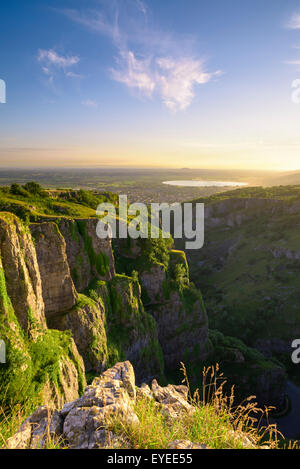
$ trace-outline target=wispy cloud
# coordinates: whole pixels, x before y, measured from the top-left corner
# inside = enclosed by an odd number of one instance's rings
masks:
[[[98,107],[98,103],[96,101],[89,99],[82,101],[81,104],[86,107],[96,109]]]
[[[118,43],[120,34],[118,24],[118,13],[116,12],[114,20],[108,21],[102,12],[93,10],[87,11],[80,11],[72,9],[65,9],[60,11],[70,19],[75,22],[83,26],[92,31],[100,33],[105,35],[111,38],[114,42]]]
[[[205,84],[215,77],[221,74],[221,72],[207,72],[203,58],[198,57],[193,53],[191,45],[196,41],[189,36],[185,37],[178,37],[167,32],[162,32],[150,27],[148,22],[149,8],[143,0],[130,0],[126,2],[127,10],[123,3],[115,0],[109,10],[93,11],[63,10],[64,14],[73,21],[87,28],[91,31],[99,33],[109,38],[117,49],[118,54],[115,58],[115,65],[110,68],[111,77],[116,81],[124,84],[132,91],[136,91],[139,96],[149,98],[158,95],[166,107],[174,112],[186,109],[192,102],[196,93],[196,86]],[[128,10],[130,6],[130,15]]]
[[[209,82],[213,76],[220,75],[220,71],[212,73],[206,73],[202,60],[196,60],[192,58],[184,57],[184,58],[177,60],[170,58],[161,58],[157,59],[157,64],[159,68],[159,71],[157,75],[157,82],[162,99],[166,106],[173,111],[182,110],[186,109],[191,103],[195,95],[194,87]]]
[[[78,63],[80,60],[80,58],[76,56],[64,56],[60,55],[53,50],[52,49],[48,50],[39,49],[38,54],[38,61],[41,62],[45,62],[51,65],[54,65],[58,67],[66,69],[67,68]]]
[[[290,29],[300,29],[300,13],[294,13],[288,22],[286,26]]]
[[[202,61],[190,57],[186,57],[175,59],[171,57],[161,57],[153,59],[143,60],[138,60],[132,51],[128,51],[128,53],[122,53],[122,66],[119,62],[119,68],[112,70],[112,75],[115,80],[125,84],[132,89],[137,89],[141,95],[151,98],[154,92],[161,97],[162,101],[171,111],[175,112],[186,109],[192,102],[195,95],[195,86],[209,82],[213,76],[220,75],[221,72],[209,73],[206,72]]]
[[[121,51],[118,60],[118,68],[110,70],[113,78],[113,79],[126,85],[132,89],[136,89],[143,95],[149,98],[151,97],[156,86],[155,78],[152,72],[150,59],[142,60],[137,59],[132,51]]]
[[[136,0],[136,2],[138,9],[142,12],[144,16],[147,16],[148,10],[148,8],[146,4],[141,0]]]
[[[47,50],[43,49],[38,50],[37,60],[41,65],[42,70],[44,74],[48,76],[49,83],[53,83],[54,78],[58,70],[62,71],[66,77],[77,78],[81,78],[82,76],[71,71],[69,69],[80,62],[80,58],[77,56],[67,56],[59,55],[55,50],[51,49]]]
[[[284,62],[288,65],[298,65],[296,66],[300,65],[300,59],[296,59],[294,60],[289,60]]]

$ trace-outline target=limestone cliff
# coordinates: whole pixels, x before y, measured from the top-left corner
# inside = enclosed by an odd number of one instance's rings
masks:
[[[162,376],[164,372],[164,360],[158,335],[158,329],[156,321],[149,313],[145,311],[141,298],[141,288],[138,280],[133,278],[122,275],[118,275],[108,284],[109,294],[106,300],[109,340],[112,347],[118,351],[118,358],[130,360],[135,366],[136,375],[138,380],[148,380],[154,377]]]
[[[143,293],[143,301],[147,310],[155,319],[158,325],[158,334],[167,368],[178,370],[181,362],[187,359],[191,360],[205,357],[208,334],[208,324],[206,312],[200,291],[196,290],[189,280],[189,271],[185,254],[181,251],[173,251],[171,245],[166,246],[165,251],[155,259],[154,254],[157,247],[148,240],[132,241],[129,249],[123,242],[118,242],[118,255],[125,259],[124,265],[132,266],[138,271]]]
[[[2,276],[5,277],[6,290],[16,316],[20,325],[26,332],[32,330],[41,329],[45,328],[44,304],[42,294],[42,287],[36,253],[29,230],[25,228],[23,224],[14,215],[2,212],[0,216],[0,253],[2,260]]]
[[[59,312],[66,311],[76,304],[77,294],[70,274],[70,270],[67,258],[65,241],[55,223],[45,223],[31,224],[30,229],[35,241],[35,246],[37,254],[39,269],[42,281],[42,289],[45,308],[45,313],[47,318]]]
[[[42,281],[44,301],[46,306],[46,316],[49,327],[63,331],[70,330],[80,353],[83,358],[87,372],[98,373],[104,370],[108,364],[112,364],[121,359],[130,359],[135,366],[138,379],[163,375],[164,361],[158,338],[157,325],[153,317],[144,310],[141,298],[141,290],[138,281],[126,276],[116,275],[112,248],[110,240],[100,240],[96,234],[97,219],[75,220],[62,218],[55,223],[49,222],[31,224],[30,228],[34,237]],[[83,292],[78,295],[73,285],[77,285],[78,291]]]
[[[97,373],[101,372],[106,368],[108,360],[108,353],[106,327],[106,314],[105,307],[100,297],[95,301],[81,294],[80,295],[76,305],[69,311],[55,315],[49,320],[49,326],[54,329],[62,330],[71,330],[75,342],[79,352],[83,358],[86,372],[93,371]]]
[[[0,218],[1,250],[0,279],[1,335],[8,343],[8,363],[0,370],[2,382],[8,387],[10,396],[18,395],[18,390],[22,389],[23,395],[37,396],[55,403],[73,399],[79,395],[85,382],[85,372],[89,372],[89,377],[100,373],[118,361],[129,360],[133,363],[138,381],[149,381],[156,377],[164,378],[164,372],[179,372],[180,362],[184,362],[198,378],[205,360],[215,360],[209,338],[207,315],[201,294],[190,281],[188,264],[184,252],[173,250],[173,239],[146,240],[115,242],[113,248],[110,240],[100,240],[96,233],[97,220],[60,218],[30,224],[28,229],[15,216],[2,214]],[[273,380],[279,377],[269,373],[266,380],[261,373],[255,375],[262,385],[256,389],[267,389],[263,394],[266,399],[273,396],[271,392]],[[255,387],[251,386],[246,393],[252,394]]]
[[[65,240],[66,244],[66,249],[68,261],[72,278],[78,292],[83,292],[94,279],[105,280],[111,280],[115,274],[114,258],[110,240],[103,240],[99,239],[96,233],[96,229],[98,221],[97,219],[92,219],[82,220],[84,219],[73,220],[63,218],[59,220],[59,229]]]
[[[0,262],[0,337],[5,342],[7,351],[6,364],[1,365],[0,370],[1,389],[0,394],[0,403],[11,405],[16,403],[28,405],[33,402],[47,402],[54,405],[60,405],[66,401],[77,397],[85,385],[83,362],[72,339],[69,334],[48,330],[46,324],[44,301],[42,296],[43,286],[36,254],[34,241],[29,231],[20,220],[10,214],[1,213],[0,222],[1,239],[0,244],[1,255]]]

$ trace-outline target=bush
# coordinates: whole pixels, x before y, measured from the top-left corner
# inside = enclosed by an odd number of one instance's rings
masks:
[[[27,182],[23,187],[27,192],[33,195],[42,197],[46,197],[48,196],[47,192],[43,189],[41,185],[35,182]]]
[[[29,197],[30,195],[28,191],[27,191],[18,184],[17,183],[13,183],[10,187],[10,193],[14,195],[18,195],[24,197]]]

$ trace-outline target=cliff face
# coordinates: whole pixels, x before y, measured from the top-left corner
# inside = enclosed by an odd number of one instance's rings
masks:
[[[135,365],[138,379],[146,379],[150,377],[163,375],[164,365],[161,348],[158,340],[157,325],[152,316],[145,312],[142,302],[140,285],[136,279],[115,274],[114,258],[110,240],[99,240],[96,234],[97,220],[74,220],[60,219],[58,224],[51,221],[30,224],[28,229],[14,216],[8,214],[2,216],[0,224],[1,236],[1,316],[2,320],[1,335],[7,344],[8,352],[8,364],[1,368],[3,380],[8,386],[11,376],[11,396],[20,379],[20,371],[24,372],[28,394],[35,385],[35,380],[39,373],[43,374],[41,396],[49,402],[61,403],[77,397],[84,381],[84,372],[99,373],[120,359],[130,358]],[[22,329],[30,335],[30,341],[24,340]],[[55,373],[47,373],[47,362],[51,368],[55,367]],[[78,290],[86,292],[78,294],[73,283],[77,283]],[[12,359],[19,353],[17,362]],[[72,339],[67,331],[72,331]],[[39,352],[43,355],[39,362]]]
[[[77,346],[78,350],[84,361],[86,372],[94,371],[98,373],[103,371],[106,368],[108,360],[105,307],[101,301],[95,301],[83,295],[79,295],[78,303],[69,311],[53,316],[49,322],[49,326],[54,329],[63,330],[71,330],[75,342]]]
[[[183,263],[178,262],[177,266],[182,265],[186,273],[186,287],[182,290],[172,277],[172,273],[170,268],[175,252],[171,253],[170,265],[166,272],[162,266],[153,266],[150,271],[141,273],[141,282],[150,300],[147,306],[148,311],[152,314],[158,323],[159,339],[163,349],[166,366],[171,369],[178,369],[180,366],[180,362],[206,356],[206,346],[208,335],[208,322],[205,308],[200,293],[193,297],[194,291],[189,287],[189,283],[186,260],[181,252],[179,255]]]
[[[222,227],[228,227],[241,226],[242,224],[261,216],[267,212],[272,215],[277,213],[286,211],[286,202],[275,199],[249,198],[230,198],[219,202],[205,206],[205,225],[207,229]],[[293,213],[299,206],[299,204],[294,204],[289,207],[289,213]]]
[[[110,240],[101,240],[96,236],[97,219],[77,220],[66,219],[62,218],[59,223],[59,229],[65,240],[66,244],[66,249],[68,261],[72,278],[78,292],[82,292],[88,287],[92,280],[96,279],[109,281],[114,277],[115,273],[114,258]]]
[[[145,240],[118,242],[114,243],[115,257],[110,240],[100,240],[96,233],[97,219],[82,219],[74,220],[63,218],[57,220],[31,224],[28,229],[15,216],[2,214],[0,218],[0,246],[1,250],[0,279],[1,336],[8,344],[8,363],[0,371],[2,382],[9,387],[9,396],[18,395],[17,389],[25,389],[24,396],[40,394],[42,399],[58,403],[74,399],[82,392],[85,381],[84,373],[97,374],[119,361],[129,360],[133,363],[138,381],[148,381],[155,377],[164,377],[165,367],[168,372],[179,371],[181,361],[189,366],[198,379],[204,362],[211,357],[211,343],[208,337],[208,324],[206,311],[201,294],[190,281],[188,266],[184,252],[172,250],[172,240]],[[272,377],[261,381],[261,387],[272,389]],[[115,261],[118,270],[122,275],[116,274]]]
[[[64,239],[57,227],[56,223],[41,223],[30,225],[31,232],[34,239],[40,273],[42,281],[42,289],[45,308],[45,313],[47,318],[59,312],[65,311],[71,308],[75,305],[77,299],[77,295],[70,273],[66,252],[66,244]]]
[[[134,365],[138,381],[142,380],[146,381],[154,377],[162,376],[164,372],[164,359],[159,338],[157,323],[149,313],[145,311],[141,298],[141,288],[138,280],[123,275],[117,276],[109,283],[109,300],[110,304],[106,303],[106,307],[108,312],[108,328],[110,340],[113,347],[118,350],[118,355],[131,361]]]
[[[59,225],[59,229],[64,238],[66,245],[66,252],[71,275],[77,291],[80,292],[84,291],[88,286],[92,279],[91,267],[88,255],[84,246],[84,241],[79,232],[77,224],[75,220],[65,219],[61,219]]]
[[[67,334],[49,330],[46,325],[45,309],[43,298],[43,284],[41,276],[34,243],[30,232],[17,217],[10,214],[1,213],[0,222],[1,241],[0,284],[0,338],[5,341],[7,352],[7,363],[0,367],[1,390],[0,401],[11,405],[15,403],[46,401],[51,405],[60,405],[71,398],[76,398],[85,384],[83,363],[72,338]]]
[[[117,247],[118,255],[124,258],[124,267],[128,264],[138,271],[143,293],[143,302],[147,311],[154,317],[158,325],[158,333],[159,341],[162,347],[166,367],[173,370],[178,370],[181,362],[200,358],[204,359],[206,355],[206,347],[208,335],[208,322],[206,312],[200,291],[196,290],[189,280],[189,271],[185,254],[181,251],[172,251],[172,245],[166,246],[164,251],[160,252],[155,242],[141,240],[135,241],[131,240],[129,246],[119,240]]]
[[[0,253],[2,260],[3,275],[5,275],[6,290],[11,303],[20,325],[26,331],[32,329],[33,324],[41,329],[45,328],[44,304],[42,294],[42,287],[36,253],[31,237],[30,233],[16,217],[11,214],[4,214],[2,213],[0,217]]]

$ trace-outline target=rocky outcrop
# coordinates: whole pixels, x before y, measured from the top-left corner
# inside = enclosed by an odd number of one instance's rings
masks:
[[[44,304],[42,294],[42,288],[37,259],[33,241],[30,233],[19,219],[11,214],[1,213],[0,220],[0,255],[2,259],[2,267],[0,264],[0,269],[3,269],[3,279],[9,300],[20,325],[24,331],[36,334],[38,329],[43,330],[46,325],[44,313]]]
[[[164,415],[169,418],[174,419],[178,418],[182,413],[191,414],[195,411],[195,407],[188,403],[188,387],[181,385],[168,385],[167,387],[163,387],[159,386],[156,380],[153,380],[151,388],[154,399],[161,405],[161,410]]]
[[[135,448],[130,441],[130,436],[136,432],[143,432],[143,425],[150,425],[147,421],[145,423],[138,418],[136,403],[144,400],[165,423],[166,428],[171,427],[180,419],[192,418],[197,409],[188,400],[188,387],[170,385],[161,388],[155,380],[152,383],[152,390],[144,383],[140,389],[136,387],[134,371],[130,362],[118,363],[99,377],[95,378],[91,385],[86,388],[82,397],[66,404],[60,409],[52,409],[47,406],[40,407],[22,424],[20,428],[6,443],[6,447],[10,449],[43,448],[58,445],[66,449],[126,449]],[[221,429],[224,434],[228,433],[228,440],[234,442],[242,448],[255,448],[255,444],[241,431],[237,432],[227,426]],[[168,449],[208,449],[208,446],[200,441],[192,441],[185,439],[178,439],[168,443]]]
[[[49,321],[49,326],[54,329],[63,330],[71,330],[80,355],[84,358],[86,372],[93,371],[100,374],[106,367],[108,359],[108,354],[106,328],[106,313],[104,305],[100,297],[97,302],[83,295],[79,295],[79,300],[75,306],[68,312],[53,316]]]
[[[35,241],[35,245],[40,273],[42,281],[42,290],[46,317],[49,318],[59,312],[63,312],[72,308],[76,304],[77,298],[77,294],[71,276],[66,253],[66,245],[64,239],[55,223],[49,222],[44,223],[31,224],[30,229]]]
[[[24,422],[17,433],[7,441],[7,447],[11,449],[37,448],[45,447],[50,436],[54,439],[63,441],[68,448],[79,449],[95,449],[99,448],[124,446],[124,440],[114,434],[107,428],[112,419],[117,418],[127,425],[137,425],[139,421],[131,406],[135,401],[136,395],[134,371],[130,362],[124,362],[116,365],[102,374],[99,378],[95,378],[92,384],[86,388],[81,398],[67,404],[59,411],[44,407],[40,408]]]

